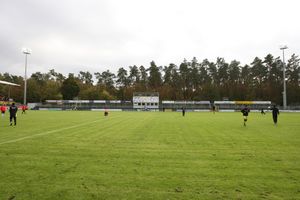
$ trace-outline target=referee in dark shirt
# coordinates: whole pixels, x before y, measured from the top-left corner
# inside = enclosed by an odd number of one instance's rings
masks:
[[[272,112],[273,121],[275,125],[277,125],[277,121],[279,113],[279,109],[275,106],[277,105],[273,105],[273,108],[271,108]]]
[[[15,102],[14,104],[13,102],[9,109],[10,115],[10,126],[12,126],[12,120],[14,120],[14,124],[16,127],[16,114],[18,110],[17,106],[15,106]]]

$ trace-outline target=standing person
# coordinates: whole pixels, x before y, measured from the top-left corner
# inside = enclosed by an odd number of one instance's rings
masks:
[[[245,106],[241,111],[243,115],[244,121],[244,126],[246,126],[247,118],[250,111],[250,110],[247,106],[246,104]]]
[[[1,107],[1,111],[2,117],[4,117],[6,110],[6,106],[3,104]]]
[[[26,105],[22,105],[22,114],[26,114]]]
[[[9,109],[10,115],[10,126],[12,126],[12,118],[14,120],[14,124],[16,127],[16,116],[18,109],[16,105],[15,107],[15,103],[12,103],[12,104]]]
[[[104,111],[104,116],[108,116],[108,111],[106,107]]]
[[[273,108],[271,108],[272,112],[273,121],[276,126],[277,124],[277,120],[279,113],[279,109],[275,106],[277,105],[273,105]]]
[[[261,114],[264,115],[266,114],[264,111],[263,107],[261,110]]]
[[[185,108],[182,107],[182,116],[185,116]]]
[[[213,103],[212,108],[212,110],[215,115],[216,107]]]

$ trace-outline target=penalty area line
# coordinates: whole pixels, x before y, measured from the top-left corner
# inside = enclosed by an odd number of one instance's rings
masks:
[[[96,123],[94,122],[99,122],[99,120],[94,120],[96,121],[88,122],[84,123],[71,126],[58,129],[54,130],[48,131],[45,132],[32,135],[19,138],[15,139],[2,142],[0,142],[0,145],[11,143],[16,143],[14,142],[22,141],[27,139],[31,139],[39,136],[42,136],[58,132],[66,130],[75,128],[89,124]]]

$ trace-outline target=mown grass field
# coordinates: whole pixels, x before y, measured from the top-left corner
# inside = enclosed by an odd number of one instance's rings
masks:
[[[30,111],[25,115],[18,114],[18,125],[14,127],[8,127],[8,115],[0,120],[0,200],[38,200],[47,199],[51,200],[62,199],[72,200],[107,199],[300,199],[300,114],[290,113],[280,113],[279,122],[278,126],[273,125],[270,112],[263,116],[258,113],[250,113],[247,127],[243,127],[241,113],[187,113],[183,118],[179,112],[111,112],[108,117],[104,117],[102,112],[80,111]]]

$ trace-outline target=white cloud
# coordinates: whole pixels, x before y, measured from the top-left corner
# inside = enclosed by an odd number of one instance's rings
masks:
[[[263,57],[270,53],[276,56],[281,56],[279,45],[286,43],[289,47],[287,57],[292,53],[299,54],[300,50],[299,42],[300,28],[298,21],[300,15],[298,11],[299,3],[295,0],[240,0],[212,0],[208,1],[200,0],[106,0],[97,1],[95,0],[79,1],[64,0],[59,2],[47,0],[26,0],[24,1],[3,1],[0,10],[0,66],[1,72],[7,71],[14,74],[23,74],[24,58],[20,50],[23,46],[32,48],[33,52],[29,59],[30,67],[29,72],[41,71],[45,72],[53,68],[58,71],[66,74],[70,72],[76,73],[80,70],[88,70],[94,72],[108,69],[115,71],[120,67],[127,67],[134,64],[148,66],[150,61],[154,60],[158,65],[179,64],[184,58],[191,59],[195,56],[200,60],[207,58],[214,61],[218,57],[223,57],[228,61],[236,59],[245,64],[251,62],[255,56]]]

